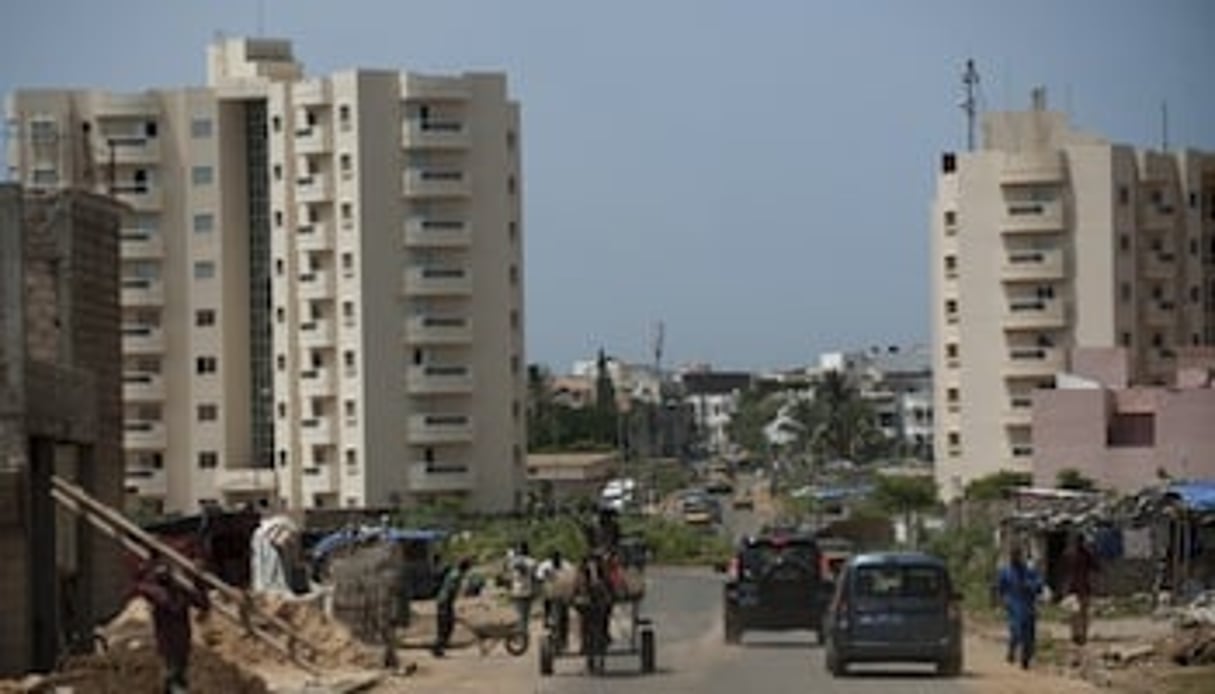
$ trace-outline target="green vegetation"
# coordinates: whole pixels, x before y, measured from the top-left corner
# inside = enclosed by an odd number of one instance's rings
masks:
[[[969,610],[982,612],[992,609],[992,589],[999,560],[995,537],[995,527],[987,523],[973,523],[963,527],[955,528],[936,534],[925,543],[925,550],[944,559],[948,564],[956,589],[963,594],[964,603]]]
[[[939,504],[935,479],[929,476],[899,476],[881,475],[877,477],[872,499],[877,506],[889,513],[902,515],[905,525],[910,535],[910,543],[913,547],[917,545],[918,537],[914,521],[917,514],[934,508]]]
[[[748,451],[755,453],[761,453],[769,449],[765,429],[778,414],[782,404],[782,396],[771,389],[758,386],[754,386],[741,393],[737,409],[728,426],[731,439]]]
[[[568,451],[610,451],[618,448],[620,423],[615,402],[615,393],[606,370],[606,357],[601,351],[599,357],[600,375],[596,382],[596,399],[593,406],[578,408],[571,407],[554,401],[549,386],[551,374],[545,367],[533,364],[528,366],[528,450],[535,452]]]
[[[798,399],[788,412],[794,423],[789,427],[796,437],[795,446],[799,452],[823,461],[845,459],[857,462],[868,462],[888,455],[892,448],[891,441],[878,429],[871,404],[862,398],[858,389],[848,376],[838,371],[827,371],[815,387],[813,400]]]
[[[1056,488],[1067,490],[1091,492],[1096,491],[1097,487],[1096,482],[1092,479],[1084,475],[1078,470],[1074,468],[1066,468],[1059,471],[1056,477]]]
[[[964,493],[966,499],[974,501],[993,501],[1007,498],[1009,491],[1014,488],[1032,485],[1032,477],[1030,473],[1017,472],[1006,470],[1001,470],[994,473],[972,480],[966,487]]]

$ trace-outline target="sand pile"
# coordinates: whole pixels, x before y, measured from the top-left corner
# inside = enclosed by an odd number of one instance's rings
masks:
[[[258,596],[255,601],[263,611],[274,615],[293,626],[297,635],[319,650],[313,663],[322,668],[375,667],[382,661],[382,654],[357,640],[345,626],[327,616],[314,600]],[[284,656],[239,625],[218,614],[212,614],[202,621],[195,617],[193,633],[196,651],[205,651],[247,670],[266,663],[282,663],[287,660]],[[154,640],[150,607],[142,598],[131,600],[119,615],[101,630],[111,649],[151,646]]]
[[[153,694],[163,691],[163,665],[152,647],[111,649],[104,654],[83,656],[70,660],[62,674],[54,677],[57,687],[71,687],[77,694]],[[265,694],[269,691],[261,679],[202,649],[194,649],[188,673],[190,691],[205,692],[222,692],[226,694]],[[45,691],[58,691],[52,686]]]

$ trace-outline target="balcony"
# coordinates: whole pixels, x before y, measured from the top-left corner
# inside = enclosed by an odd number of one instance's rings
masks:
[[[408,343],[416,345],[450,345],[471,344],[473,337],[471,319],[460,317],[438,316],[416,316],[406,321],[405,338]]]
[[[327,107],[331,99],[330,83],[326,79],[317,77],[296,82],[292,87],[292,98],[296,105],[302,107]]]
[[[298,293],[301,298],[308,299],[314,299],[331,298],[334,293],[334,280],[333,273],[327,269],[302,273],[298,277]]]
[[[1143,258],[1143,273],[1147,278],[1165,280],[1173,279],[1178,272],[1175,253],[1162,251],[1151,251]]]
[[[462,149],[470,146],[470,138],[467,130],[462,122],[451,120],[433,120],[423,121],[416,119],[408,119],[403,122],[402,133],[402,143],[404,147],[415,149]]]
[[[164,423],[159,421],[147,421],[135,420],[124,422],[124,448],[132,450],[163,450],[166,446],[167,437]]]
[[[217,478],[217,486],[223,491],[233,493],[252,493],[261,494],[272,492],[276,487],[276,472],[274,468],[258,468],[242,467],[240,468],[219,468]]]
[[[297,202],[307,204],[327,201],[333,198],[333,178],[331,174],[319,172],[300,177],[296,179],[297,188],[296,193]]]
[[[473,389],[473,378],[470,368],[466,366],[427,365],[425,366],[411,366],[407,373],[407,390],[412,395],[429,395],[470,394]]]
[[[334,429],[328,415],[300,420],[300,432],[301,438],[305,445],[330,445],[334,443]]]
[[[331,395],[334,391],[335,378],[333,368],[320,368],[300,372],[299,385],[301,393],[304,397]]]
[[[155,138],[149,138],[142,134],[124,133],[107,133],[103,132],[95,139],[96,145],[94,149],[94,161],[107,164],[111,161],[116,164],[137,164],[152,163],[158,161],[160,157],[159,139]]]
[[[121,330],[122,334],[121,349],[124,354],[162,354],[165,350],[165,344],[163,330],[158,326],[150,326],[134,324],[122,325]]]
[[[465,221],[415,218],[411,218],[405,221],[405,246],[412,248],[461,248],[468,247],[471,243],[471,231],[469,226]]]
[[[1005,310],[1004,321],[1004,330],[1034,330],[1046,328],[1060,328],[1066,326],[1066,314],[1063,301],[1026,298],[1024,299],[1011,299]]]
[[[448,77],[407,74],[402,77],[401,92],[403,99],[410,101],[416,100],[427,101],[468,101],[471,97],[471,91],[468,85],[460,79]]]
[[[123,183],[117,183],[112,186],[114,197],[121,202],[128,205],[136,211],[154,211],[159,210],[162,204],[162,189],[157,187],[150,187],[145,184]]]
[[[1052,376],[1065,369],[1064,350],[1055,348],[1033,347],[1014,347],[1009,350],[1007,360],[1003,366],[1004,376],[1011,378],[1023,378]]]
[[[329,319],[318,320],[305,322],[300,325],[299,343],[302,347],[309,348],[332,346],[335,340],[335,325],[333,320]]]
[[[1179,217],[1174,206],[1168,203],[1157,203],[1149,201],[1140,207],[1140,218],[1141,226],[1147,229],[1163,230],[1173,228],[1177,223]]]
[[[136,278],[122,278],[121,283],[121,290],[120,301],[122,306],[159,306],[164,304],[163,283],[159,279]]]
[[[125,472],[124,486],[138,497],[163,497],[167,495],[167,472],[162,468],[158,469],[147,467],[128,467]]]
[[[331,251],[334,246],[334,235],[332,223],[322,222],[300,226],[296,229],[296,246],[298,250],[309,252],[318,251]]]
[[[469,416],[461,414],[429,414],[410,416],[408,422],[408,435],[410,443],[419,445],[432,444],[467,443],[473,441],[473,425]]]
[[[1144,313],[1145,320],[1149,325],[1158,326],[1167,326],[1172,325],[1176,317],[1177,311],[1174,302],[1166,300],[1154,300],[1149,302]]]
[[[472,294],[472,280],[470,272],[463,268],[441,267],[413,267],[406,270],[404,286],[405,293],[412,296],[466,296]]]
[[[137,229],[121,230],[120,237],[120,254],[123,259],[159,259],[164,257],[164,246],[163,239],[160,234]]]
[[[1063,251],[1057,250],[1034,250],[1010,252],[1006,257],[1002,267],[1001,275],[1003,280],[1012,282],[1023,281],[1058,280],[1064,277]]]
[[[428,169],[411,168],[406,170],[403,176],[403,191],[405,196],[412,197],[468,197],[471,193],[471,184],[469,175],[458,169]]]
[[[123,373],[123,402],[156,402],[164,400],[165,393],[163,377],[159,374],[136,372]]]
[[[472,490],[475,485],[475,477],[472,471],[465,466],[438,462],[415,462],[408,467],[408,486],[410,491],[414,493],[439,493],[464,492]]]
[[[332,135],[330,129],[322,123],[317,125],[301,127],[295,131],[294,136],[295,149],[296,153],[302,155],[327,153],[332,151]]]
[[[1038,153],[1034,152],[1010,153],[1005,153],[1005,159],[1000,171],[1000,183],[1008,186],[1062,183],[1066,178],[1066,171],[1062,157],[1059,153],[1053,152]]]
[[[1063,202],[1056,200],[1052,201],[1010,200],[1006,204],[1005,212],[1000,227],[1004,233],[1053,233],[1063,231],[1066,225]]]

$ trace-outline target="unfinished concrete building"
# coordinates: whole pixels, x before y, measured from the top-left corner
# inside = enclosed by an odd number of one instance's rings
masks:
[[[111,199],[75,190],[27,196],[18,185],[0,184],[0,558],[0,675],[50,668],[66,641],[115,609],[126,585],[117,545],[56,507],[49,490],[51,475],[74,481],[105,503],[120,507],[123,497],[120,320],[118,274],[118,233],[121,207]]]

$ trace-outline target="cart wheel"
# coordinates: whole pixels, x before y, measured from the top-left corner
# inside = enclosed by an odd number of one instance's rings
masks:
[[[541,641],[539,652],[539,667],[541,676],[551,676],[553,673],[554,657],[554,647],[551,639],[546,638]]]
[[[510,655],[517,656],[521,656],[526,653],[529,647],[529,634],[525,631],[520,630],[513,633],[508,636],[505,641],[505,648]]]
[[[652,629],[646,629],[641,632],[640,650],[641,668],[642,674],[650,674],[655,672],[656,668],[656,645],[655,634]]]

